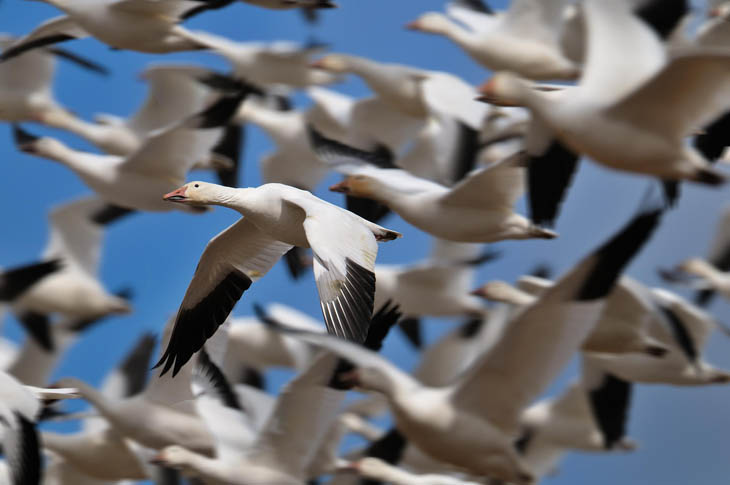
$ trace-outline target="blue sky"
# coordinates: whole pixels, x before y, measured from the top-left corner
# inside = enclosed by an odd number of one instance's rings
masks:
[[[56,372],[55,377],[78,376],[96,385],[144,329],[157,331],[177,309],[201,253],[207,241],[239,216],[221,207],[201,217],[175,213],[135,215],[108,229],[100,276],[108,288],[133,287],[135,312],[128,316],[110,319],[79,342]],[[612,455],[570,454],[560,467],[558,474],[544,483],[565,484],[721,484],[730,476],[726,435],[730,432],[729,387],[679,388],[664,386],[636,386],[628,433],[641,445],[633,454]],[[311,29],[296,12],[268,12],[242,3],[198,17],[187,23],[190,28],[206,30],[240,40],[308,40],[311,36],[331,44],[333,52],[344,52],[455,73],[474,85],[482,82],[490,75],[445,39],[404,30],[403,25],[425,10],[441,10],[442,0],[399,1],[385,0],[341,0],[339,9],[324,13],[320,26]],[[582,163],[556,227],[561,237],[552,241],[496,243],[504,255],[496,262],[479,269],[477,282],[497,278],[512,281],[538,263],[548,262],[560,273],[609,236],[633,214],[648,184],[647,179],[613,172],[590,163]],[[48,232],[46,213],[52,206],[90,192],[71,171],[56,163],[18,153],[12,144],[9,125],[0,126],[0,173],[5,183],[0,191],[0,220],[4,223],[0,240],[0,265],[9,266],[35,260],[44,248]],[[199,63],[223,70],[228,66],[223,60],[209,53],[185,53],[161,56],[111,50],[93,39],[68,42],[65,47],[110,66],[112,76],[103,78],[60,62],[54,92],[64,105],[88,120],[94,113],[131,114],[143,99],[146,86],[135,78],[148,62],[166,61]],[[730,189],[708,189],[686,185],[677,209],[666,215],[659,231],[630,267],[628,273],[649,285],[659,285],[655,269],[706,251],[719,212],[726,203]],[[293,284],[281,264],[276,266],[266,277],[251,287],[234,311],[234,315],[249,315],[252,302],[280,301],[322,319],[312,276]],[[378,262],[403,264],[427,256],[430,239],[392,215],[383,224],[404,233],[404,239],[380,245]],[[8,0],[0,4],[0,30],[19,36],[59,11],[43,3]],[[259,130],[251,129],[245,151],[244,186],[259,184],[257,161],[272,145]],[[385,353],[408,369],[418,357],[394,334],[387,343]],[[710,362],[730,368],[730,343],[720,334],[712,336],[708,352]],[[81,140],[47,128],[28,125],[33,132],[53,134],[76,148],[93,149]],[[364,96],[368,89],[358,81],[348,81],[337,88],[353,96]],[[435,319],[427,329],[430,341],[452,325]],[[727,303],[716,301],[711,310],[721,320],[730,321]],[[577,371],[573,364],[550,390],[560,390]],[[327,180],[316,193],[321,197],[341,204],[341,195],[326,192]],[[16,339],[22,336],[12,318],[7,318],[4,332]],[[190,179],[205,179],[207,174],[193,174]]]

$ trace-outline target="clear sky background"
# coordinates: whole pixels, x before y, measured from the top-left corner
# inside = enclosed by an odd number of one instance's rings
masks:
[[[112,290],[125,286],[134,288],[134,314],[109,320],[93,330],[73,348],[53,377],[78,376],[96,385],[144,330],[160,331],[166,319],[176,311],[206,242],[238,217],[237,213],[218,207],[214,212],[199,217],[175,212],[134,215],[109,228],[103,252],[101,279]],[[641,445],[634,453],[610,455],[570,454],[546,483],[555,484],[726,484],[730,475],[730,387],[685,388],[638,385],[635,390],[628,431]],[[244,41],[282,39],[306,42],[310,37],[331,44],[333,52],[343,52],[457,74],[474,85],[483,82],[490,74],[444,38],[403,30],[403,25],[427,10],[442,10],[442,0],[340,0],[340,9],[324,12],[319,26],[310,28],[297,12],[273,12],[242,4],[196,17],[185,25]],[[538,263],[547,262],[561,273],[620,227],[635,211],[648,183],[645,178],[619,174],[587,162],[582,164],[556,226],[561,238],[551,241],[495,243],[504,256],[479,270],[476,282],[498,279],[513,281]],[[0,127],[0,266],[10,266],[37,260],[48,237],[47,211],[54,206],[90,192],[70,170],[57,163],[21,154],[13,147],[9,124]],[[58,100],[87,120],[96,112],[127,116],[143,101],[146,87],[135,76],[151,61],[195,62],[225,71],[227,62],[211,53],[185,53],[162,56],[112,50],[93,39],[67,42],[64,47],[108,65],[113,73],[107,79],[60,62],[55,87]],[[660,228],[627,272],[648,285],[663,285],[656,276],[657,266],[669,266],[691,255],[704,255],[722,207],[726,204],[730,188],[708,189],[686,185],[677,208],[666,215]],[[322,320],[313,277],[309,276],[294,284],[280,263],[268,275],[249,289],[234,310],[234,316],[250,315],[252,302],[283,302]],[[380,245],[378,263],[407,263],[428,256],[429,238],[392,215],[383,224],[404,233],[403,239]],[[37,2],[6,0],[0,4],[0,30],[19,36],[59,12],[50,6]],[[242,186],[259,185],[258,159],[273,147],[261,131],[249,128]],[[396,333],[388,339],[384,352],[405,369],[413,366],[418,357]],[[717,333],[710,340],[707,359],[723,367],[730,367],[730,340]],[[30,131],[55,135],[76,148],[94,150],[90,145],[68,134],[28,124]],[[336,88],[355,97],[365,96],[369,90],[358,80],[350,80]],[[433,320],[426,331],[430,342],[454,323]],[[551,395],[562,389],[578,371],[574,363],[551,388]],[[3,333],[17,340],[24,337],[13,319],[7,316]],[[716,301],[710,309],[721,320],[730,321],[727,302]],[[319,197],[342,204],[342,196],[325,190],[333,175],[316,192]],[[208,174],[191,174],[190,179],[208,179]],[[492,2],[498,7],[506,2]]]

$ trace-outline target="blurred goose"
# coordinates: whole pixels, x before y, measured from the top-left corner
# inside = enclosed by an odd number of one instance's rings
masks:
[[[557,236],[554,232],[534,226],[527,219],[513,211],[513,206],[522,193],[523,187],[522,168],[509,158],[491,166],[473,171],[468,176],[451,188],[414,176],[403,170],[376,168],[384,163],[377,153],[359,150],[327,138],[312,130],[311,137],[313,148],[321,158],[338,170],[349,175],[344,181],[332,186],[331,190],[358,197],[366,197],[384,204],[412,225],[438,238],[456,242],[491,242],[506,239],[553,238]]]
[[[56,65],[55,58],[67,59],[83,67],[102,73],[106,73],[105,68],[91,61],[63,49],[41,49],[0,65],[0,119],[8,121],[37,121],[42,122],[49,117],[76,118],[53,98],[52,85]],[[0,36],[0,47],[6,49],[13,41],[12,37]]]
[[[585,352],[602,352],[618,354],[637,352],[656,357],[663,357],[669,349],[661,342],[651,337],[648,332],[649,321],[655,309],[653,302],[645,296],[641,286],[634,280],[628,277],[621,277],[608,298],[600,319],[591,333],[581,347]],[[526,306],[537,300],[540,295],[553,285],[551,281],[531,276],[520,277],[517,288],[500,281],[489,282],[474,292],[487,299],[511,303],[518,306]]]
[[[679,296],[662,289],[655,288],[645,290],[656,305],[655,316],[650,321],[650,335],[664,344],[669,350],[665,356],[660,359],[653,358],[640,354],[629,354],[619,355],[592,353],[585,354],[586,359],[593,365],[627,381],[647,383],[657,383],[687,386],[694,386],[730,383],[730,371],[717,368],[703,359],[702,353],[710,333],[719,326],[710,315]]]
[[[306,468],[318,445],[329,427],[344,396],[344,392],[327,387],[335,368],[336,360],[331,356],[320,356],[303,372],[288,384],[279,395],[273,415],[250,447],[243,450],[229,441],[218,441],[215,460],[193,452],[181,446],[165,447],[154,459],[155,463],[182,470],[183,474],[201,478],[205,483],[227,485],[251,485],[267,483],[286,484],[301,484],[306,478]]]
[[[327,47],[323,45],[308,45],[302,46],[291,42],[281,41],[269,43],[253,42],[240,43],[221,36],[199,31],[184,33],[194,42],[209,49],[225,58],[232,64],[234,77],[246,80],[258,86],[303,88],[313,85],[330,84],[339,80],[339,76],[321,70],[310,67],[312,57]]]
[[[340,464],[337,468],[337,473],[342,473],[353,472],[365,479],[374,480],[381,482],[385,482],[395,485],[479,485],[479,482],[464,480],[454,477],[446,475],[428,474],[415,474],[406,470],[392,465],[378,458],[372,457],[365,457],[357,460]]]
[[[561,52],[560,41],[564,10],[568,2],[564,0],[541,1],[537,0],[513,0],[507,11],[491,14],[483,14],[484,21],[481,29],[473,30],[461,26],[444,15],[436,12],[426,13],[407,25],[409,29],[445,36],[462,48],[474,60],[490,70],[504,70],[513,72],[530,79],[542,80],[557,79],[575,79],[579,72],[578,67]]]
[[[123,49],[151,53],[166,53],[206,48],[180,35],[185,29],[178,24],[185,13],[199,6],[199,2],[188,0],[109,0],[90,4],[81,0],[43,0],[61,10],[66,14],[45,21],[24,37],[20,38],[0,55],[0,61],[6,60],[38,47],[91,36],[115,49]]]
[[[73,434],[59,434],[44,430],[42,437],[44,445],[52,454],[55,472],[60,475],[59,479],[71,477],[79,484],[83,480],[90,481],[132,479],[144,479],[148,476],[139,465],[129,444],[115,429],[111,427],[104,417],[92,415],[83,419],[81,431]],[[155,344],[155,338],[148,334],[140,337],[135,345],[127,354],[117,367],[104,378],[100,393],[110,400],[120,400],[129,398],[138,394],[144,389],[150,360]]]
[[[571,151],[591,157],[594,161],[616,169],[656,176],[668,180],[689,180],[716,186],[724,181],[724,176],[712,168],[698,151],[684,144],[684,138],[725,111],[730,104],[730,85],[727,81],[727,66],[730,59],[726,52],[705,48],[684,50],[669,58],[659,38],[632,13],[628,5],[620,1],[615,8],[597,0],[589,0],[584,5],[588,29],[588,56],[583,75],[578,85],[565,90],[546,93],[533,90],[529,85],[512,74],[504,72],[497,74],[480,89],[485,98],[496,102],[526,106],[533,112],[533,133],[547,147],[553,135]],[[564,193],[575,166],[557,167],[551,170],[566,170],[569,174],[557,180],[550,176],[544,183],[558,183],[563,185],[552,190]],[[563,196],[552,194],[549,199],[532,202],[534,206],[557,204]],[[683,94],[668,105],[665,100],[677,91],[680,81]],[[541,195],[531,190],[531,197]],[[654,114],[660,111],[664,114],[659,117]],[[614,140],[624,140],[618,145]],[[544,170],[551,171],[549,164]]]
[[[363,57],[341,54],[329,54],[311,65],[334,73],[352,73],[362,78],[376,94],[378,98],[394,109],[406,115],[421,119],[427,118],[434,110],[452,117],[475,129],[479,128],[488,109],[474,102],[474,89],[458,77],[445,72],[424,70],[404,65],[380,63]]]
[[[105,203],[93,196],[70,202],[54,208],[50,214],[51,230],[49,240],[43,254],[44,259],[59,260],[63,268],[39,280],[14,301],[13,310],[24,325],[43,348],[48,351],[53,350],[54,346],[49,327],[49,315],[56,313],[77,321],[77,325],[88,326],[82,322],[89,322],[110,314],[128,313],[132,309],[124,298],[109,294],[98,279],[98,272],[104,224],[111,222],[117,217],[107,217],[102,220],[98,219],[99,214],[107,215]]]
[[[6,460],[10,485],[37,485],[41,484],[42,464],[40,453],[40,441],[35,427],[37,419],[41,411],[41,399],[67,399],[78,397],[75,389],[45,389],[23,385],[11,376],[0,371],[0,440]]]
[[[165,203],[159,196],[184,183],[187,173],[197,161],[207,158],[211,150],[223,136],[224,128],[249,91],[244,91],[236,95],[223,97],[200,113],[152,133],[136,151],[127,156],[101,155],[73,150],[57,140],[47,137],[39,138],[28,134],[16,127],[15,142],[21,151],[52,159],[67,166],[101,197],[109,203],[126,210],[165,211],[173,210],[175,206]],[[193,212],[202,211],[184,207],[181,209]]]
[[[517,315],[491,349],[484,354],[453,385],[446,387],[426,387],[384,359],[353,344],[330,336],[298,333],[305,340],[326,348],[353,363],[355,370],[343,377],[362,389],[384,393],[394,414],[396,427],[420,449],[433,458],[459,467],[474,475],[493,477],[520,484],[530,483],[534,477],[513,446],[513,439],[519,428],[519,418],[524,408],[549,385],[552,380],[568,362],[597,321],[606,299],[622,270],[651,235],[659,222],[662,210],[652,209],[638,214],[621,231],[575,266],[536,302]]]
[[[692,258],[683,262],[673,271],[660,270],[660,276],[670,282],[688,282],[684,275],[690,275],[700,277],[699,281],[689,281],[692,285],[701,287],[695,298],[696,303],[702,306],[708,305],[712,300],[717,290],[726,298],[730,298],[730,207],[726,207],[717,223],[713,240],[706,259]]]
[[[254,281],[264,276],[283,254],[293,247],[311,247],[314,254],[314,272],[325,322],[329,332],[345,338],[361,341],[365,338],[372,311],[375,288],[374,268],[378,241],[386,241],[401,237],[399,233],[381,227],[320,199],[305,191],[281,184],[266,184],[256,188],[233,189],[203,182],[192,182],[164,196],[165,200],[185,205],[220,205],[239,211],[243,217],[210,241],[203,254],[179,309],[170,343],[158,365],[163,365],[163,374],[173,367],[173,376],[216,330],[228,315],[237,301]]]

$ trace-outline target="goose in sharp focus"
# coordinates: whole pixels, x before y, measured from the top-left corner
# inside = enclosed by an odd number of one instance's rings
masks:
[[[435,12],[426,13],[407,25],[409,29],[446,36],[462,48],[474,60],[490,70],[504,70],[514,72],[526,78],[538,80],[563,79],[575,79],[579,73],[579,68],[561,52],[560,42],[564,10],[568,3],[568,0],[513,0],[505,13],[484,14],[485,22],[481,29],[475,30],[463,27],[445,15]]]
[[[644,295],[643,287],[631,278],[625,276],[620,278],[608,298],[601,317],[593,330],[581,347],[585,352],[602,352],[616,354],[635,352],[644,353],[650,356],[661,357],[667,353],[668,349],[663,343],[649,335],[649,321],[655,309],[654,303]],[[500,281],[488,282],[474,293],[486,298],[511,303],[518,306],[526,306],[537,300],[538,296],[552,286],[552,281],[530,276],[522,276],[518,282],[518,289]]]
[[[47,350],[53,350],[53,343],[49,326],[49,314],[60,314],[67,318],[76,320],[79,325],[86,326],[81,322],[89,322],[110,314],[129,313],[131,309],[129,302],[123,298],[109,293],[98,280],[98,272],[104,224],[114,221],[113,217],[100,222],[94,218],[103,213],[107,205],[97,197],[89,197],[66,203],[54,208],[50,214],[51,231],[49,239],[43,254],[44,259],[55,259],[61,261],[62,269],[39,280],[16,299],[12,309],[33,337]]]
[[[663,209],[647,209],[638,214],[618,233],[576,265],[536,302],[517,315],[506,328],[498,341],[453,384],[446,387],[426,387],[382,358],[351,343],[325,335],[296,333],[303,339],[337,354],[354,364],[354,370],[342,377],[360,388],[384,393],[394,414],[396,427],[415,445],[431,457],[461,468],[474,475],[493,477],[520,484],[530,483],[534,477],[512,445],[519,428],[519,418],[524,408],[547,387],[550,382],[569,361],[598,319],[606,299],[622,270],[649,238],[659,222]]]
[[[330,190],[375,200],[387,206],[412,225],[438,238],[456,242],[491,242],[505,239],[554,238],[556,233],[533,225],[524,217],[514,212],[513,207],[523,190],[523,168],[512,159],[507,159],[491,166],[473,171],[464,179],[451,188],[414,176],[403,170],[376,168],[385,164],[376,153],[359,150],[322,136],[314,130],[310,130],[312,146],[321,158],[338,170],[349,175],[344,181],[331,187]]]
[[[65,15],[52,18],[42,23],[32,31],[15,42],[0,55],[0,62],[36,48],[57,43],[91,36],[115,49],[123,49],[151,53],[163,53],[202,49],[206,48],[180,35],[186,29],[178,24],[185,13],[199,6],[201,1],[185,0],[106,0],[99,2],[84,0],[42,0],[63,11]]]
[[[0,440],[8,466],[10,485],[40,485],[42,474],[41,445],[35,425],[41,411],[41,400],[67,399],[79,397],[75,390],[67,388],[45,389],[23,385],[9,374],[0,371]]]
[[[234,95],[224,96],[200,113],[150,134],[138,149],[128,156],[101,155],[71,149],[57,140],[47,137],[39,138],[28,134],[16,127],[16,143],[21,151],[52,159],[66,165],[103,199],[109,203],[126,210],[167,211],[177,208],[161,200],[160,196],[184,183],[186,175],[195,163],[208,157],[212,148],[218,143],[224,133],[224,128],[249,91],[244,90]],[[183,206],[181,209],[193,212],[202,211]]]
[[[8,121],[35,121],[42,122],[48,117],[52,116],[73,118],[73,115],[60,105],[54,98],[52,90],[52,84],[56,65],[55,58],[67,59],[78,65],[102,73],[107,73],[103,67],[66,50],[53,48],[38,50],[8,62],[0,64],[0,119]],[[4,36],[0,36],[0,47],[6,49],[14,39]]]
[[[164,196],[165,200],[186,205],[219,205],[239,211],[244,217],[210,241],[203,254],[180,307],[170,343],[158,365],[164,364],[163,374],[173,367],[173,376],[226,318],[241,295],[256,280],[264,276],[280,257],[294,246],[312,248],[314,255],[314,271],[324,318],[329,332],[345,338],[360,341],[364,339],[372,311],[375,288],[374,268],[378,242],[396,239],[400,234],[369,222],[345,210],[324,201],[305,191],[281,184],[266,184],[256,188],[233,189],[203,182],[192,182]]]
[[[636,16],[625,1],[609,5],[604,2],[589,0],[584,5],[588,31],[588,57],[583,74],[577,86],[547,93],[537,91],[511,73],[498,73],[480,89],[487,99],[503,103],[527,106],[533,113],[531,133],[548,147],[554,137],[568,149],[614,169],[651,175],[670,181],[688,180],[716,186],[724,181],[724,176],[712,167],[697,150],[684,144],[684,139],[697,129],[726,111],[730,103],[730,84],[727,79],[730,58],[725,50],[706,48],[692,48],[669,54],[657,35]],[[552,167],[546,159],[543,172],[549,175],[543,183],[557,183],[562,186],[551,189],[549,200],[533,201],[534,206],[558,204],[576,164]],[[555,181],[551,171],[566,170],[569,174]],[[660,109],[664,116],[652,116]],[[531,197],[541,195],[531,189]]]

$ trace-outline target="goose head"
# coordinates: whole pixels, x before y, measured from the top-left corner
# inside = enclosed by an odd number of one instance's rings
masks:
[[[494,105],[511,107],[518,106],[526,106],[531,95],[532,91],[528,83],[513,73],[503,71],[497,73],[491,78],[483,84],[477,88],[480,95],[476,100],[487,102]]]
[[[449,32],[453,29],[453,24],[445,15],[435,12],[426,12],[417,19],[405,25],[405,29],[435,34],[445,34]]]
[[[312,63],[310,67],[336,73],[348,73],[351,69],[350,63],[345,55],[334,54],[330,54]]]
[[[534,297],[503,281],[495,280],[485,284],[470,293],[488,300],[508,303],[521,306],[532,303]]]
[[[26,131],[18,125],[13,125],[13,135],[16,146],[22,152],[31,154],[51,159],[57,159],[60,153],[65,153],[68,149],[63,143],[53,138],[47,137],[39,137]]]
[[[222,194],[225,188],[216,184],[199,181],[194,181],[188,183],[177,189],[163,196],[163,200],[177,203],[193,205],[200,205],[219,204],[223,202]]]
[[[355,197],[372,198],[376,190],[376,182],[373,178],[363,174],[347,176],[342,182],[333,185],[329,187],[330,191],[342,193]]]

